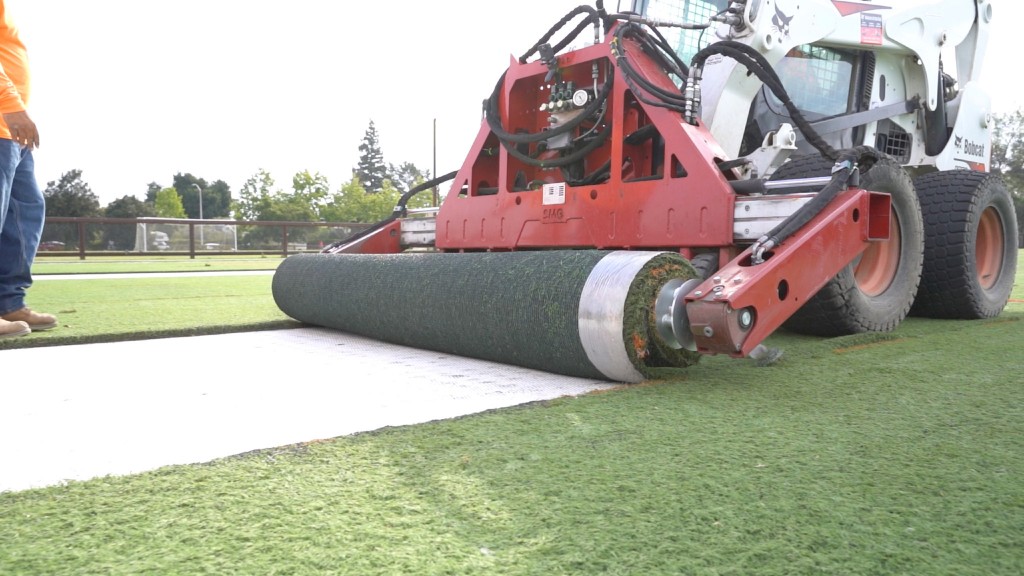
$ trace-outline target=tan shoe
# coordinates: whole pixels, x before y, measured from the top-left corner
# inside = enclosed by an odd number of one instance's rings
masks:
[[[31,330],[28,324],[22,321],[11,322],[9,321],[0,319],[0,338],[5,338],[22,336],[31,333]]]
[[[21,309],[4,315],[0,318],[9,322],[22,322],[28,325],[31,330],[38,331],[47,330],[53,328],[57,325],[57,319],[54,315],[36,312],[27,307]]]

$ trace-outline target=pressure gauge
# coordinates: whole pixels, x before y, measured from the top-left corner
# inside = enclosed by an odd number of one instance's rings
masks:
[[[582,107],[586,105],[589,99],[589,95],[586,91],[581,89],[576,91],[573,95],[572,99],[573,103],[576,107]]]

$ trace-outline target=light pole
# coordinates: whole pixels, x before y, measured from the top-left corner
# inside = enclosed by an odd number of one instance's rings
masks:
[[[203,219],[203,206],[202,189],[197,183],[192,183],[192,186],[198,191],[199,199],[199,218],[201,222]],[[200,243],[205,250],[205,246],[202,221],[199,225],[200,229]]]

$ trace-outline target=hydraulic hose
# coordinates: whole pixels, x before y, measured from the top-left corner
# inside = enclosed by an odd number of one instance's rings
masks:
[[[596,137],[584,146],[570,154],[550,159],[538,159],[522,153],[518,151],[515,147],[505,146],[509,155],[522,161],[543,168],[561,168],[569,166],[586,158],[586,156],[604,144],[607,138],[611,135],[612,127],[609,123]]]
[[[618,66],[623,70],[626,77],[641,86],[647,91],[655,94],[667,101],[682,101],[683,97],[681,92],[665,90],[650,83],[632,67],[628,60],[624,58],[625,52],[624,38],[631,37],[641,43],[642,49],[657,60],[662,67],[683,80],[687,77],[689,70],[688,66],[680,59],[657,28],[646,28],[632,21],[627,21],[617,26],[615,34],[615,43],[612,48],[615,55]],[[653,32],[653,40],[648,32]]]
[[[330,253],[342,246],[366,237],[407,214],[407,203],[414,196],[437,185],[453,179],[457,174],[457,170],[425,182],[412,188],[400,197],[391,215],[363,230],[356,232],[345,238],[334,242],[322,249],[322,253]]]
[[[561,125],[535,133],[512,133],[502,127],[499,103],[506,77],[504,73],[497,82],[491,95],[484,103],[485,118],[491,131],[510,155],[529,165],[545,168],[565,167],[581,160],[588,154],[604,143],[611,132],[608,126],[600,132],[584,147],[567,156],[551,159],[538,159],[539,152],[533,155],[519,151],[519,145],[539,144],[553,138],[568,133],[596,115],[605,106],[612,87],[613,75],[609,74],[593,100],[584,107],[578,115]],[[588,26],[594,26],[595,43],[600,40],[600,26],[607,14],[603,12],[603,4],[598,3],[598,9],[588,6],[579,6],[568,13],[535,43],[519,60],[523,64],[537,52],[542,51],[542,58],[549,58],[570,44]],[[577,16],[586,14],[586,18],[560,42],[551,47],[547,46],[551,38]]]
[[[501,116],[498,104],[501,92],[505,79],[505,74],[502,74],[494,89],[490,98],[485,102],[486,118],[489,127],[495,135],[510,152],[512,148],[511,144],[528,144],[541,142],[570,131],[597,112],[605,103],[610,93],[613,81],[613,75],[609,73],[596,98],[584,107],[578,116],[562,125],[552,129],[535,133],[510,133],[501,124]]]
[[[792,101],[784,87],[780,78],[767,60],[753,48],[739,42],[724,40],[715,43],[699,51],[692,60],[688,88],[695,82],[699,83],[704,64],[710,56],[718,54],[732,58],[744,66],[768,87],[784,105],[795,123],[809,143],[813,146],[824,156],[835,161],[840,156],[835,149],[821,138]],[[694,89],[699,92],[699,86]]]
[[[757,240],[752,248],[754,265],[764,261],[764,255],[776,246],[780,244],[816,216],[842,191],[846,189],[861,166],[870,167],[878,157],[874,151],[866,147],[859,147],[852,150],[845,150],[838,153],[838,157],[832,171],[832,180],[809,201],[767,233]]]
[[[425,182],[412,188],[406,192],[400,197],[392,214],[393,217],[402,217],[406,215],[406,207],[408,202],[412,197],[437,185],[452,180],[457,174],[457,170]]]
[[[519,58],[519,63],[526,63],[529,58],[540,50],[541,46],[548,43],[551,38],[575,17],[581,14],[588,14],[588,17],[582,22],[560,42],[553,47],[554,54],[568,46],[587,26],[593,25],[597,26],[600,22],[600,11],[590,6],[581,5],[575,8],[567,14],[546,32],[530,49]],[[598,3],[599,8],[602,5]]]

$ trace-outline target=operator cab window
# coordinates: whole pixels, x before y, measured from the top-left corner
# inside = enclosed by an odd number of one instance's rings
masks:
[[[801,46],[793,49],[777,64],[776,71],[789,95],[798,108],[806,114],[821,117],[833,116],[847,112],[852,81],[853,62],[851,57],[844,59],[842,53],[831,49],[814,46]],[[764,89],[769,107],[778,114],[787,114],[781,102],[769,89]]]
[[[805,45],[793,48],[785,57],[776,64],[775,69],[791,100],[810,122],[858,110],[857,99],[850,96],[854,91],[857,57],[855,53],[817,46]],[[789,113],[779,98],[768,87],[762,87],[752,103],[740,155],[748,154],[760,146],[765,134],[775,130],[783,123],[793,123]],[[851,147],[853,135],[849,129],[831,134],[821,134],[824,139],[837,148]],[[803,152],[814,151],[801,136],[798,140],[798,147]]]

